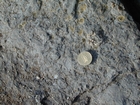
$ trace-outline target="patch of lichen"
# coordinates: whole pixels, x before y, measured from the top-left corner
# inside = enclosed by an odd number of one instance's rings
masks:
[[[83,30],[81,28],[78,32],[78,35],[82,35],[83,34]]]
[[[27,22],[25,21],[24,21],[20,23],[18,27],[22,29],[24,28]]]
[[[77,20],[77,23],[80,24],[84,24],[84,18],[81,18]]]
[[[75,31],[75,27],[69,26],[70,31],[73,32]]]
[[[87,5],[85,4],[81,4],[79,8],[79,13],[82,13],[86,11],[87,7]]]
[[[71,21],[73,19],[72,15],[68,15],[65,17],[65,21]]]

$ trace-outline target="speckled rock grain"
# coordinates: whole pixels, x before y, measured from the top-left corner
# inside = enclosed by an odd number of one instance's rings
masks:
[[[0,0],[0,104],[5,105],[73,105],[138,105],[140,101],[140,54],[139,50],[140,46],[140,42],[138,38],[140,34],[131,16],[127,14],[122,4],[117,0]],[[77,63],[77,55],[81,52],[89,49],[95,58],[92,64],[85,67],[81,66]]]

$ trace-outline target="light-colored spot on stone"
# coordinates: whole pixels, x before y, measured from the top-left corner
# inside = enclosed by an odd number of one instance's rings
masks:
[[[22,21],[20,25],[19,23],[19,28],[21,28],[21,29],[25,27],[26,23],[26,21],[23,21],[23,23]]]
[[[71,21],[73,19],[72,15],[68,15],[65,17],[65,21]]]
[[[85,4],[81,4],[80,7],[79,12],[82,13],[86,11],[87,7],[87,5]]]
[[[115,8],[116,4],[113,2],[111,2],[111,7],[114,8]]]
[[[78,56],[77,60],[79,64],[85,66],[90,64],[92,60],[92,56],[89,52],[85,51],[83,52],[81,52]]]
[[[54,75],[54,79],[57,79],[58,77],[58,75]]]
[[[82,35],[83,34],[83,30],[81,28],[78,32],[79,35]]]
[[[36,76],[36,79],[39,80],[41,78],[38,76]]]
[[[75,30],[75,28],[71,26],[69,26],[70,29],[73,33]]]
[[[121,15],[117,17],[117,19],[119,22],[123,22],[125,19],[126,18],[122,15]]]
[[[84,18],[81,18],[77,20],[78,25],[79,24],[83,24],[84,22]]]

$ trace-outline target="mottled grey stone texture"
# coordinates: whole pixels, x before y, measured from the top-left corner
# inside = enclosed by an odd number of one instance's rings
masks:
[[[125,8],[125,9],[133,18],[139,30],[140,30],[140,0],[128,0],[130,1],[126,0],[120,0],[123,4]]]
[[[140,101],[140,49],[140,33],[135,24],[132,18],[125,10],[122,4],[117,0],[0,0],[0,104],[3,105],[73,105],[139,105]],[[79,65],[77,62],[77,56],[80,52],[85,50],[89,51],[93,57],[93,63],[84,67]]]

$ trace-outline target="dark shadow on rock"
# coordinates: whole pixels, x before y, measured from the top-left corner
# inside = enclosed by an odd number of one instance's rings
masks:
[[[101,39],[103,43],[107,43],[108,39],[108,36],[105,35],[103,28],[99,25],[94,29],[94,31],[97,35],[97,37],[100,41]]]
[[[0,45],[0,51],[3,49],[2,45]]]
[[[134,20],[134,21],[136,24],[139,30],[140,30],[140,4],[139,0],[128,0],[130,1],[126,0],[120,0],[123,5],[124,5],[126,12],[127,12],[131,15]]]
[[[40,103],[42,104],[40,105],[53,105],[52,101],[50,99],[49,101],[49,96],[48,92],[45,91],[45,97],[41,99]],[[36,92],[38,93],[39,92],[40,94],[40,91]]]
[[[49,99],[48,101],[47,97],[45,97],[41,100],[41,104],[44,105],[53,105],[53,104]]]
[[[98,55],[96,51],[94,50],[88,50],[88,51],[92,56],[92,60],[91,64],[95,63],[98,57]]]
[[[131,15],[133,19],[136,24],[139,31],[140,31],[140,0],[128,0],[130,1],[126,0],[120,0],[121,2],[124,6],[127,13],[129,13],[129,15]],[[140,48],[140,35],[137,36],[139,37],[135,40],[135,44]]]

